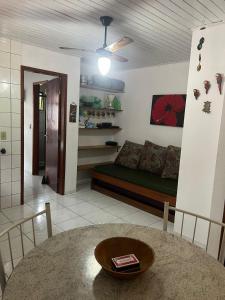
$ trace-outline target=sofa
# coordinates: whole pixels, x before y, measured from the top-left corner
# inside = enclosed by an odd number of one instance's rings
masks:
[[[178,179],[180,152],[180,148],[172,146],[164,147],[157,145],[147,141],[142,145],[126,141],[114,163],[110,164],[96,166],[92,173],[92,180],[91,185],[92,189],[96,190],[122,201],[154,214],[158,216],[162,216],[164,202],[169,202],[171,206],[176,206],[176,199]]]

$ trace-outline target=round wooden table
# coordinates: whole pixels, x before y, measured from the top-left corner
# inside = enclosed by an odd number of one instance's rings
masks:
[[[18,264],[8,282],[3,299],[8,300],[47,300],[98,299],[102,300],[115,299],[127,300],[152,299],[188,299],[192,300],[209,299],[225,299],[225,271],[224,267],[198,247],[173,235],[151,228],[127,224],[107,224],[80,228],[61,233],[46,241],[32,251]],[[124,236],[139,239],[150,245],[155,251],[155,263],[147,272],[133,280],[123,281],[113,278],[104,272],[96,261],[94,255],[95,246],[102,240],[114,236]]]

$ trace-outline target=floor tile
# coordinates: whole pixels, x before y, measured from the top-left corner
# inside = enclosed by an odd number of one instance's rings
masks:
[[[56,201],[61,205],[65,207],[70,207],[78,204],[84,202],[82,199],[78,199],[66,196],[61,197],[63,196],[60,197],[62,198],[57,198]]]
[[[91,225],[93,224],[87,220],[83,219],[85,218],[80,217],[76,217],[76,218],[68,220],[59,224],[58,225],[59,228],[65,231],[75,228],[80,227]]]
[[[34,210],[26,204],[22,206],[18,206],[11,208],[4,209],[3,213],[9,220],[13,221],[20,220],[26,217],[31,216],[34,214]]]
[[[77,214],[81,216],[83,216],[87,215],[91,213],[102,213],[102,210],[96,206],[91,204],[87,202],[82,202],[84,203],[80,203],[76,205],[70,207],[71,210]]]
[[[9,222],[8,218],[2,213],[0,213],[0,225],[4,224]]]
[[[106,197],[97,197],[95,196],[91,198],[86,199],[88,200],[86,201],[100,208],[104,208],[112,206],[118,204],[118,201],[112,198]]]
[[[118,219],[118,218],[106,212],[102,211],[101,212],[93,213],[88,214],[83,217],[88,220],[90,222],[94,224],[101,224],[108,223],[112,223],[116,220]]]
[[[117,204],[112,206],[110,206],[102,209],[109,213],[117,217],[123,217],[127,216],[131,214],[133,214],[139,211],[140,210],[136,208],[128,205],[121,204]]]
[[[68,208],[63,208],[59,210],[53,210],[51,214],[52,218],[52,223],[54,224],[58,224],[77,217],[77,215],[72,212],[73,211],[66,209]]]
[[[139,212],[132,214],[129,215],[122,218],[124,220],[129,223],[134,224],[142,225],[145,226],[149,226],[154,223],[159,222],[159,218],[150,214],[145,212],[139,211]]]

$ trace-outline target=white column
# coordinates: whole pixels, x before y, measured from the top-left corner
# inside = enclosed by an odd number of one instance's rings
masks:
[[[204,30],[197,29],[193,33],[190,63],[185,118],[183,132],[181,162],[177,198],[177,207],[221,221],[224,207],[225,191],[225,109],[224,102],[225,94],[224,83],[222,86],[222,93],[220,96],[216,80],[216,72],[225,75],[225,24],[209,27]],[[206,242],[206,235],[207,227],[205,222],[199,222],[196,234],[196,239],[203,244]],[[194,219],[186,218],[184,224],[184,235],[191,236],[194,226]],[[218,246],[219,234],[219,230],[215,231],[213,227],[212,232],[213,238],[210,243],[211,253],[215,253],[215,250]],[[211,101],[211,112],[208,114],[202,111],[203,105],[205,101]],[[207,95],[203,85],[204,80],[210,81],[211,87]],[[201,50],[196,49],[201,37],[205,39]],[[176,215],[175,230],[178,230],[180,223],[180,216]],[[197,101],[193,93],[193,89],[197,89],[201,92]],[[198,73],[197,68],[199,58],[199,54],[201,54],[201,69]]]

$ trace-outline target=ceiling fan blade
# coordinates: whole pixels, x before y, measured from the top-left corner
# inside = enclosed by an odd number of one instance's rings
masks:
[[[123,38],[115,42],[110,45],[109,44],[106,48],[105,46],[105,49],[112,52],[115,52],[120,49],[133,42],[133,40],[131,38],[127,37],[123,37]]]
[[[73,50],[77,51],[86,52],[95,53],[95,51],[93,50],[82,49],[71,47],[65,47],[61,46],[63,47],[59,47],[59,49],[64,50]]]
[[[113,54],[109,57],[112,59],[120,62],[128,62],[128,59],[124,57],[117,55]]]

